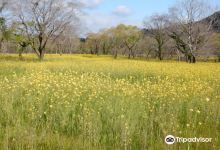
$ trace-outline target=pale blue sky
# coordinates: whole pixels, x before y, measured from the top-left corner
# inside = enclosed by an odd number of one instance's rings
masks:
[[[103,28],[107,28],[122,23],[126,24],[135,25],[141,27],[143,23],[144,18],[153,14],[158,13],[162,13],[167,12],[168,8],[171,7],[176,4],[178,0],[80,0],[86,7],[85,11],[86,13],[84,20],[86,21],[87,26],[88,30],[87,32],[93,31],[95,32]],[[216,5],[220,5],[220,0],[206,0],[209,2],[213,5],[216,6]]]

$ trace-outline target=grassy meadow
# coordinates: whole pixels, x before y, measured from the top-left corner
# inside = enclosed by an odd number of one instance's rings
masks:
[[[157,61],[129,60],[125,58],[120,58],[116,60],[109,56],[73,55],[47,55],[44,61],[40,62],[36,60],[34,55],[24,55],[23,60],[19,60],[16,55],[0,55],[0,149],[20,150],[33,149],[40,149],[53,150],[57,149],[72,150],[164,150],[168,149],[172,150],[177,149],[199,150],[212,149],[216,150],[220,149],[220,63],[206,63],[188,64],[184,62],[167,61],[161,62]],[[213,138],[212,143],[187,143],[183,144],[177,143],[171,146],[165,145],[164,138],[169,134],[181,137],[208,137]]]

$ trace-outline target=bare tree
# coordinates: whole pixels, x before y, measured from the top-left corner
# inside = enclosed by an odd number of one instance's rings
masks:
[[[113,27],[111,28],[106,31],[106,35],[108,38],[108,48],[111,49],[111,52],[115,59],[117,59],[118,55],[120,51],[124,46],[125,33],[124,35],[124,33],[125,25],[121,24],[116,27]]]
[[[157,45],[157,49],[155,49],[156,54],[159,59],[162,60],[163,58],[163,47],[166,41],[167,36],[166,31],[167,26],[168,28],[168,20],[167,15],[158,15],[158,14],[150,17],[150,20],[146,20],[145,19],[144,24],[147,29],[147,33],[149,33],[156,41]]]
[[[15,14],[20,21],[21,23],[21,27],[25,32],[30,42],[30,44],[32,48],[35,52],[41,61],[44,57],[45,51],[48,40],[54,40],[58,38],[65,30],[66,28],[70,26],[75,27],[75,26],[79,21],[78,22],[78,17],[77,15],[79,11],[79,8],[77,4],[73,2],[60,0],[18,0],[15,6]]]
[[[146,59],[150,59],[149,58],[157,47],[156,47],[157,45],[155,41],[152,37],[148,36],[146,36],[143,34],[138,42],[138,48],[140,51],[140,52],[144,58],[145,57]]]
[[[195,54],[204,39],[205,35],[207,35],[209,29],[209,25],[198,22],[206,16],[204,15],[208,15],[206,12],[208,4],[204,2],[206,1],[200,0],[181,0],[178,5],[170,9],[170,13],[171,19],[174,23],[171,27],[172,33],[171,37],[177,42],[177,47],[183,47],[179,50],[185,54],[187,61],[191,63],[195,63],[196,61],[196,54]],[[175,28],[173,26],[177,25]],[[175,29],[176,31],[173,30]]]

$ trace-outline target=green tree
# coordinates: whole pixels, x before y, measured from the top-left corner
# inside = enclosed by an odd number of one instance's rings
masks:
[[[19,47],[18,48],[19,57],[22,57],[22,54],[25,50],[30,44],[30,41],[27,39],[28,38],[21,34],[16,34],[14,35],[15,39],[14,37],[16,43],[17,43]]]
[[[100,39],[100,37],[99,33],[90,33],[87,35],[86,44],[91,54],[95,54],[98,55],[99,53],[100,43],[102,39]]]
[[[109,31],[109,37],[113,45],[112,50],[113,55],[115,59],[117,59],[119,50],[120,49],[124,46],[123,40],[124,38],[123,30],[125,26],[126,25],[121,25],[123,24],[119,25],[115,28],[111,28]]]
[[[133,59],[135,56],[135,47],[136,47],[138,42],[140,39],[140,33],[141,33],[139,29],[135,26],[125,26],[122,34],[124,34],[124,41],[126,48],[127,46],[128,52],[128,58],[130,59],[132,55]]]

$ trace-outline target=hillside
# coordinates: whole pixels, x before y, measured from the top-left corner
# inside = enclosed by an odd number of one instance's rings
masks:
[[[206,19],[201,20],[200,22],[207,24],[210,24],[211,26],[211,30],[215,32],[218,32],[219,34],[220,30],[220,11],[216,12],[210,16],[205,18]]]

